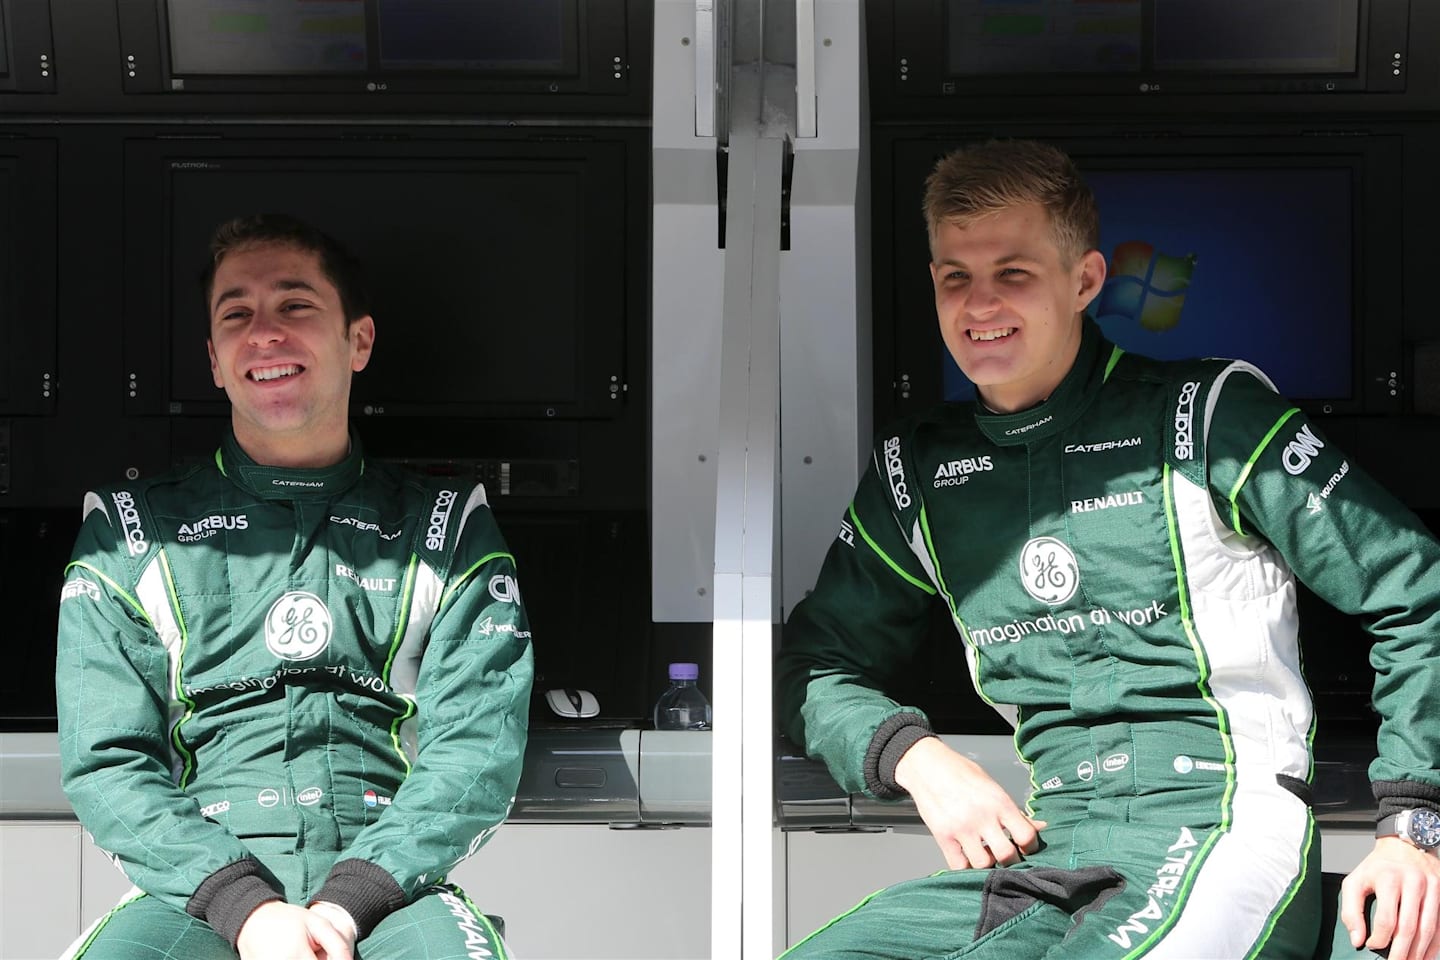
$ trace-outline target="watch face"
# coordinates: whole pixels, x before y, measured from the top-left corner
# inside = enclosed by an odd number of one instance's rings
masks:
[[[1413,811],[1410,818],[1409,831],[1414,842],[1419,846],[1432,849],[1440,846],[1440,815],[1427,808],[1421,808]]]

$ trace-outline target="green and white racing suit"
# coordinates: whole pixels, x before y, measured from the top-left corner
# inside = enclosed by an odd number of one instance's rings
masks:
[[[422,479],[362,458],[356,441],[345,461],[324,469],[281,469],[257,465],[228,434],[213,462],[176,474],[92,492],[61,600],[56,674],[64,787],[82,824],[145,895],[151,915],[203,919],[232,946],[249,911],[269,899],[333,901],[353,915],[362,941],[383,919],[423,898],[464,925],[462,893],[439,886],[452,866],[475,852],[506,817],[520,776],[532,677],[530,635],[510,556],[479,487]]]
[[[1309,956],[1314,946],[1318,857],[1309,805],[1314,717],[1300,662],[1294,575],[1342,611],[1363,617],[1373,634],[1380,750],[1370,772],[1382,814],[1440,798],[1440,548],[1417,518],[1375,484],[1246,363],[1226,361],[1164,363],[1122,353],[1087,319],[1079,358],[1054,395],[1028,412],[997,416],[970,404],[946,406],[898,425],[879,441],[811,596],[798,606],[785,629],[777,673],[787,730],[848,789],[888,799],[902,795],[893,773],[900,755],[930,730],[926,717],[884,695],[923,637],[931,598],[938,594],[950,609],[976,690],[1014,724],[1016,750],[1032,772],[1030,811],[1046,823],[1042,850],[1018,870],[966,871],[935,877],[905,901],[901,885],[815,936],[795,956],[848,956],[850,947],[934,905],[935,931],[916,935],[914,957],[995,944],[1036,941],[1028,955],[1115,957]],[[986,884],[1024,886],[1012,904],[1058,908],[1053,928],[995,909]],[[912,956],[892,942],[886,957]]]

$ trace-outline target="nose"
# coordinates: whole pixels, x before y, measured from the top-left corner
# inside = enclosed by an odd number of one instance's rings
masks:
[[[987,319],[998,313],[1002,304],[1002,300],[995,286],[987,280],[979,278],[972,280],[965,305],[966,314],[979,320]]]
[[[265,346],[285,340],[285,333],[283,325],[278,322],[276,317],[267,310],[258,310],[251,319],[247,332],[248,342],[256,346]]]

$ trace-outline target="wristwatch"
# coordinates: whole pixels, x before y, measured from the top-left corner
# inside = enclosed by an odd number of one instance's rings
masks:
[[[1440,813],[1424,807],[1407,809],[1383,818],[1377,823],[1376,832],[1377,837],[1397,836],[1421,850],[1434,853],[1440,846]]]

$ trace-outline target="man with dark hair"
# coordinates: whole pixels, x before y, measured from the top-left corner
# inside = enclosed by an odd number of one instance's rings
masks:
[[[213,378],[232,402],[231,430],[205,466],[92,492],[61,600],[56,675],[64,786],[82,824],[137,888],[76,942],[67,957],[256,960],[506,956],[494,928],[444,876],[497,829],[512,805],[526,739],[532,667],[529,632],[509,555],[480,487],[414,477],[365,458],[347,423],[351,380],[369,361],[376,334],[356,268],[336,241],[292,218],[268,214],[222,225],[202,280],[210,319],[209,355]]]
[[[797,946],[787,958],[1312,958],[1320,922],[1319,847],[1310,803],[1312,704],[1300,670],[1294,576],[1340,609],[1364,617],[1373,631],[1380,755],[1370,770],[1382,818],[1375,847],[1345,882],[1342,915],[1353,949],[1389,947],[1391,960],[1433,959],[1440,899],[1440,724],[1440,544],[1246,363],[1220,360],[1161,363],[1116,349],[1084,313],[1106,279],[1095,202],[1068,156],[1040,142],[987,142],[942,158],[927,183],[925,206],[940,334],[954,360],[977,386],[978,402],[942,406],[884,431],[813,591],[787,623],[776,673],[787,730],[847,788],[882,798],[911,797],[951,870],[888,888]],[[1015,725],[1015,747],[1031,772],[1032,792],[1024,810],[977,764],[935,737],[924,714],[885,695],[921,642],[935,596],[948,607],[977,691]]]

